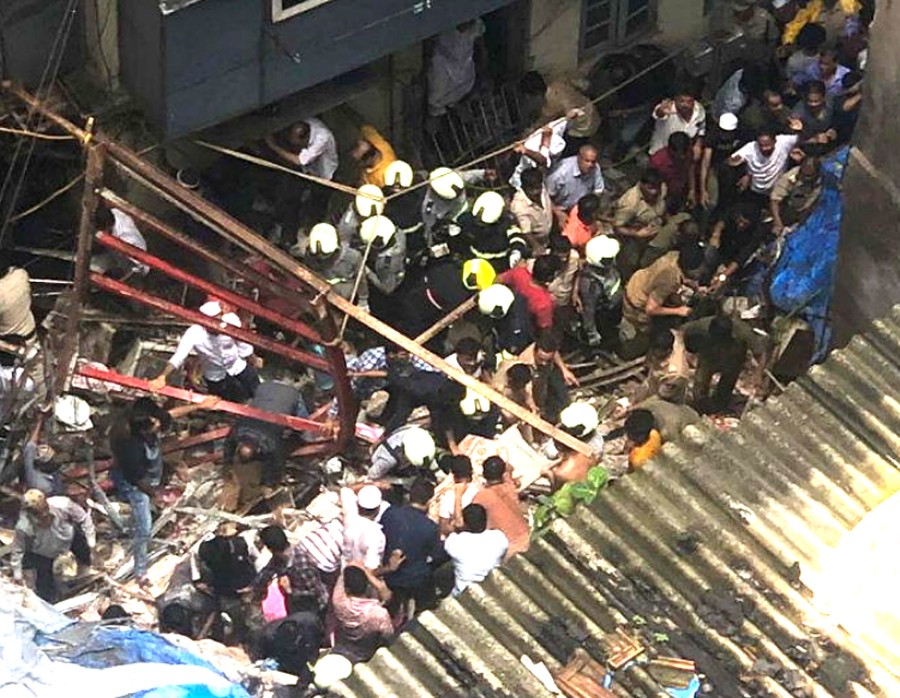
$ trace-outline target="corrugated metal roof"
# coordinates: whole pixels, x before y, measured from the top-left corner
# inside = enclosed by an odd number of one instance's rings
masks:
[[[388,648],[382,650],[335,691],[338,695],[359,698],[398,696],[550,696],[519,661],[523,653],[558,670],[578,645],[602,662],[601,640],[620,625],[637,634],[655,653],[693,659],[705,678],[704,694],[719,698],[811,696],[899,695],[898,660],[868,645],[866,650],[820,612],[806,580],[821,574],[828,553],[869,512],[900,489],[900,473],[897,469],[900,423],[900,308],[894,314],[746,417],[737,429],[723,434],[708,424],[688,428],[680,442],[666,445],[662,455],[638,473],[618,481],[592,505],[559,522],[523,556],[519,556],[456,599],[444,601],[436,612],[424,614]],[[652,697],[664,695],[661,686],[638,664],[616,674],[612,689],[617,696]]]

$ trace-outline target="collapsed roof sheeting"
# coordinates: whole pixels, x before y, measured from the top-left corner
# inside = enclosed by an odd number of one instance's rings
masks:
[[[854,526],[900,488],[900,473],[896,467],[900,432],[900,306],[895,313],[747,417],[735,431],[721,434],[708,424],[688,428],[680,443],[666,445],[662,455],[642,470],[619,481],[595,503],[558,522],[532,548],[433,613],[426,613],[390,647],[381,650],[334,691],[348,698],[382,698],[395,695],[463,696],[543,696],[551,694],[519,663],[523,653],[557,671],[579,645],[602,662],[601,640],[623,624],[653,652],[693,659],[715,696],[864,696],[849,686],[852,681],[874,695],[900,695],[897,659],[885,646],[860,635],[848,636],[837,617],[826,617],[817,607],[817,587],[830,570],[829,555]],[[619,696],[658,696],[662,688],[639,663],[617,673],[610,689]]]

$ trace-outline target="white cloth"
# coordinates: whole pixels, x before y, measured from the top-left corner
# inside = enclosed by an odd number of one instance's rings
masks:
[[[558,162],[560,154],[564,151],[566,144],[564,136],[567,129],[568,123],[565,119],[557,119],[551,128],[552,134],[549,146],[542,146],[543,136],[542,129],[535,130],[525,139],[523,144],[526,150],[541,154],[547,161],[546,166],[549,171]],[[524,170],[539,166],[536,162],[526,155],[522,155],[509,181],[510,186],[518,189],[521,185],[521,175]]]
[[[253,346],[224,334],[213,335],[202,325],[191,325],[184,333],[175,352],[168,362],[176,369],[180,368],[190,353],[194,352],[200,356],[204,378],[213,382],[224,380],[228,375],[235,376],[241,373],[246,367],[246,358],[253,354]]]
[[[298,162],[304,172],[326,179],[332,179],[339,163],[336,142],[333,134],[327,126],[320,119],[314,118],[307,118],[303,120],[310,126],[309,144],[298,155]]]
[[[689,119],[685,121],[676,111],[657,118],[655,108],[653,116],[655,123],[648,153],[652,155],[668,145],[668,139],[673,133],[684,132],[691,138],[705,135],[706,125],[706,113],[704,108],[698,100]]]
[[[31,296],[30,277],[26,270],[19,268],[10,268],[6,274],[0,277],[0,335],[14,335],[24,337],[35,331],[35,320],[31,310]]]
[[[474,47],[478,38],[483,35],[485,28],[483,22],[479,19],[462,31],[456,28],[451,29],[440,34],[435,41],[433,54],[428,69],[428,102],[430,114],[437,116],[444,113],[446,108],[459,102],[473,89],[476,78],[476,68],[474,58]]]
[[[380,524],[359,514],[356,494],[349,488],[342,488],[340,493],[344,528],[343,535],[343,559],[344,565],[354,562],[361,563],[369,569],[376,569],[381,565],[386,543],[385,535]]]
[[[112,236],[143,251],[147,251],[147,244],[145,239],[138,229],[132,217],[118,209],[112,207],[111,212],[115,220],[112,231]],[[149,266],[130,259],[132,263],[133,272],[143,275],[149,272]]]
[[[736,151],[732,156],[741,158],[745,164],[751,181],[750,188],[754,193],[768,194],[774,186],[781,173],[785,170],[791,150],[795,147],[798,139],[797,135],[778,135],[775,139],[775,147],[773,153],[768,157],[763,156],[755,140],[746,144]]]
[[[446,538],[444,549],[454,564],[455,582],[452,594],[457,597],[469,584],[481,582],[503,560],[509,545],[507,537],[499,530],[490,529],[481,533],[463,532],[452,533]]]
[[[455,496],[453,488],[450,489],[442,494],[439,501],[439,517],[443,519],[452,519],[454,514]],[[472,503],[477,492],[481,489],[479,485],[471,481],[463,493],[461,500],[461,506],[464,508]]]

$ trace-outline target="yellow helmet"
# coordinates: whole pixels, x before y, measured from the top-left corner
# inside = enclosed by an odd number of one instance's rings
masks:
[[[385,205],[385,198],[383,192],[378,186],[371,184],[364,184],[359,188],[354,202],[355,208],[360,217],[364,219],[383,214]]]
[[[429,176],[430,187],[440,199],[453,200],[465,189],[465,184],[460,174],[453,170],[447,167],[439,167],[431,172]]]
[[[496,278],[496,273],[492,265],[486,260],[479,258],[475,258],[466,261],[463,266],[462,273],[462,278],[464,286],[468,289],[474,291],[481,291],[491,286]]]
[[[389,218],[381,215],[369,218],[362,222],[360,229],[360,236],[363,242],[367,245],[371,244],[377,248],[384,248],[390,243],[396,233],[396,228],[393,222]]]
[[[328,223],[318,223],[311,230],[309,236],[307,249],[309,254],[320,256],[328,256],[333,254],[339,250],[339,237],[336,228],[332,225]]]
[[[494,191],[488,191],[481,194],[475,201],[472,211],[476,218],[484,224],[489,225],[497,222],[501,217],[505,209],[506,204],[502,196],[498,193]]]
[[[395,160],[389,164],[385,171],[384,177],[386,186],[398,186],[402,188],[407,188],[411,186],[413,181],[414,175],[412,167],[407,162],[400,160]]]

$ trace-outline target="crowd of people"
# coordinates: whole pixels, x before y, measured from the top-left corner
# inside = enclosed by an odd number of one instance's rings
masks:
[[[598,108],[569,81],[547,84],[539,122],[525,132],[508,159],[477,170],[442,166],[425,173],[402,159],[372,126],[364,126],[349,153],[358,173],[357,194],[343,210],[334,203],[346,195],[322,187],[339,172],[339,145],[324,121],[311,117],[267,138],[259,148],[277,162],[318,179],[313,184],[282,176],[270,193],[278,240],[342,296],[414,339],[474,295],[477,309],[424,343],[453,366],[587,444],[587,453],[573,451],[419,358],[351,323],[342,344],[362,417],[383,427],[383,434],[339,491],[341,516],[297,535],[280,527],[219,533],[195,547],[158,601],[160,629],[243,644],[308,682],[322,647],[332,648],[320,671],[343,673],[351,662],[365,661],[416,614],[482,580],[506,559],[529,548],[530,526],[514,464],[496,455],[477,459],[468,445],[493,441],[512,428],[545,464],[539,475],[550,492],[585,478],[592,467],[609,463],[608,441],[623,434],[629,470],[640,469],[683,424],[702,414],[733,414],[737,382],[749,364],[763,362],[769,345],[763,287],[784,242],[813,212],[823,189],[823,161],[849,142],[859,112],[871,7],[843,0],[839,3],[732,0],[725,29],[742,37],[743,55],[725,67],[720,86],[683,80],[648,115],[649,145],[606,173]],[[164,477],[161,436],[185,411],[214,407],[218,399],[248,403],[271,412],[302,416],[328,400],[328,380],[315,373],[313,396],[268,377],[252,346],[201,325],[191,325],[151,386],[158,391],[181,371],[190,355],[199,356],[199,377],[190,378],[212,395],[204,404],[164,411],[152,398],[138,399],[115,423],[109,437],[117,492],[132,507],[135,575],[143,584],[152,525],[152,501]],[[88,564],[95,537],[90,514],[60,491],[37,428],[25,447],[27,490],[16,530],[14,571],[34,567],[40,596],[57,598],[52,559],[71,548],[80,564]],[[237,487],[232,508],[283,481],[288,450],[280,427],[242,417],[226,442],[224,468]],[[564,358],[570,351],[586,357],[646,358],[647,376],[613,430],[583,393],[573,399],[579,380]],[[442,36],[433,66],[432,118],[464,99],[476,82],[468,67],[454,83],[451,56],[461,51],[467,67],[480,30],[474,22]],[[34,318],[19,311],[28,276],[13,268],[0,277],[0,335],[5,342],[26,345],[35,331]],[[115,209],[98,215],[97,228],[145,249],[145,240],[129,216]],[[225,330],[253,321],[212,297],[198,311]],[[108,268],[122,277],[147,274],[143,266],[110,256]],[[764,309],[742,318],[735,296]],[[250,258],[247,265],[278,280],[276,272]],[[380,410],[371,406],[380,390],[388,396]]]

